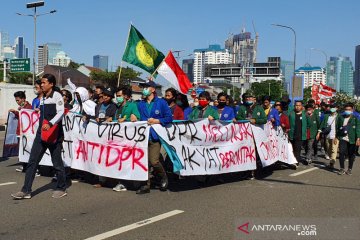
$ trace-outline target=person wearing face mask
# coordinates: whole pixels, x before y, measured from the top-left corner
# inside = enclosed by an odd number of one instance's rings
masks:
[[[200,106],[199,105],[199,100],[196,96],[196,98],[194,98],[193,103],[191,105],[192,108]]]
[[[282,128],[284,132],[284,133],[288,133],[290,129],[290,125],[288,116],[283,112],[284,106],[287,103],[283,102],[277,101],[274,106],[278,111],[279,113],[280,121],[280,125]]]
[[[39,111],[40,109],[40,102],[43,95],[43,92],[41,90],[41,80],[36,80],[35,83],[34,88],[34,92],[36,96],[33,100],[31,106],[32,104],[32,109],[36,111]]]
[[[189,102],[186,95],[179,93],[176,100],[176,104],[183,110],[184,114],[184,120],[189,120],[189,116],[192,111],[192,109],[189,104]]]
[[[222,93],[219,93],[217,97],[217,101],[218,103],[216,108],[218,112],[221,121],[222,120],[227,121],[232,120],[236,120],[235,117],[234,108],[231,107],[226,105],[227,101],[227,93],[226,95],[223,91]]]
[[[65,89],[63,89],[62,88],[61,93],[63,97],[64,101],[65,115],[67,112],[68,111],[74,107],[70,104],[72,101],[73,100],[71,92]]]
[[[184,113],[182,108],[176,104],[176,100],[178,95],[177,91],[173,88],[168,88],[165,92],[165,99],[172,112],[173,120],[184,120]]]
[[[236,119],[239,120],[249,120],[251,124],[266,124],[267,120],[264,110],[262,107],[256,104],[256,99],[254,95],[253,91],[249,90],[243,94],[243,105],[241,105],[237,114]]]
[[[314,106],[313,104],[307,104],[305,108],[306,110],[306,114],[310,119],[310,127],[307,131],[307,139],[305,142],[306,164],[311,164],[313,159],[317,161],[317,143],[316,136],[318,132],[320,125],[320,119],[319,115],[317,111],[315,111]]]
[[[92,97],[93,97],[92,99],[95,103],[100,104],[102,103],[103,99],[102,100],[103,92],[104,88],[102,86],[98,85],[95,87],[95,91]]]
[[[219,119],[219,115],[216,109],[209,105],[211,100],[209,92],[205,91],[199,94],[199,105],[196,107],[194,107],[189,117],[190,120],[195,120],[200,119],[207,118],[210,120],[217,120]]]
[[[322,137],[325,138],[325,148],[324,148],[326,155],[325,154],[326,160],[330,160],[328,167],[331,170],[333,170],[336,161],[338,149],[338,145],[339,143],[337,137],[336,127],[338,123],[339,119],[339,115],[337,113],[337,106],[336,104],[332,104],[328,107],[330,107],[329,111],[325,114],[323,119],[321,122],[316,139],[318,140]]]
[[[95,117],[95,113],[96,103],[93,101],[91,99],[86,88],[82,87],[77,87],[74,93],[74,101],[73,108],[69,111],[78,114],[82,115],[86,118],[83,118],[84,121]]]
[[[138,103],[138,109],[140,113],[140,121],[147,121],[148,125],[159,124],[165,126],[172,122],[172,114],[170,109],[167,103],[164,99],[157,97],[156,92],[157,83],[151,80],[141,85],[143,88],[142,94],[146,97]],[[161,147],[159,137],[152,127],[150,130],[148,148],[148,158],[149,164],[153,169],[153,175],[160,178],[160,191],[166,191],[168,186],[168,179],[165,171],[163,166],[160,162],[160,149]],[[136,193],[139,194],[145,194],[150,192],[150,176],[145,185],[141,186]]]
[[[339,155],[340,169],[338,173],[339,175],[343,175],[346,173],[348,175],[352,175],[352,170],[355,157],[356,146],[360,146],[360,121],[353,115],[354,107],[353,103],[348,103],[344,105],[344,112],[339,116],[339,120],[336,126],[337,134],[339,141]],[[348,166],[348,170],[345,172],[345,157],[347,156],[349,161]]]
[[[132,93],[131,89],[127,87],[118,88],[118,89],[116,93],[116,100],[118,107],[118,108],[115,115],[115,120],[121,123],[126,121],[129,122],[129,121],[134,122],[140,119],[140,115],[139,111],[137,107],[137,104],[131,101]]]
[[[263,106],[265,114],[267,117],[267,121],[271,121],[274,127],[280,126],[280,119],[278,110],[275,108],[271,107],[271,100],[270,96],[264,96],[262,99]]]

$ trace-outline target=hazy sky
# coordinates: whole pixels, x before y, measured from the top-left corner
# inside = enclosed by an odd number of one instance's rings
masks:
[[[224,41],[230,33],[239,33],[244,26],[248,31],[254,32],[252,21],[254,21],[256,30],[259,34],[258,61],[265,61],[270,56],[279,56],[284,60],[293,60],[293,33],[288,29],[273,27],[270,23],[276,23],[291,26],[297,31],[297,67],[307,64],[324,66],[326,58],[319,52],[309,50],[315,47],[326,52],[329,57],[339,55],[348,56],[354,61],[355,46],[360,44],[360,33],[358,25],[360,21],[360,1],[354,0],[335,1],[323,0],[305,0],[299,1],[281,0],[263,1],[224,0],[220,1],[204,0],[158,0],[148,1],[138,0],[132,1],[110,0],[47,0],[44,7],[39,8],[40,13],[56,9],[58,13],[38,17],[38,45],[48,42],[62,42],[63,50],[76,62],[92,65],[92,56],[98,54],[109,56],[109,67],[119,65],[124,49],[130,22],[141,32],[148,41],[165,54],[170,50],[184,50],[183,55],[191,54],[195,48],[204,48],[213,43],[218,43],[224,46]],[[31,17],[16,16],[15,12],[32,13],[30,9],[26,9],[26,3],[31,1],[20,0],[2,1],[2,20],[0,24],[0,29],[9,33],[11,44],[16,36],[24,36],[26,44],[32,55],[33,37],[33,22]]]

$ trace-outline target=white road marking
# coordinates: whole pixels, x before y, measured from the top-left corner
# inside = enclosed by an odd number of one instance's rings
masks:
[[[7,182],[5,183],[0,183],[0,186],[4,186],[9,185],[18,184],[15,182]]]
[[[302,174],[310,172],[321,168],[319,167],[315,167],[305,170],[295,173],[288,175],[292,177],[298,176]]]
[[[170,217],[185,212],[181,210],[174,210],[172,211],[158,215],[154,217],[147,219],[125,226],[94,236],[86,239],[84,240],[101,240],[112,237],[131,230],[150,224],[159,221]]]

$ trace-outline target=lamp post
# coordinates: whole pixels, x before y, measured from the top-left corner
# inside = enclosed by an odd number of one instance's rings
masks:
[[[44,1],[40,1],[38,2],[29,3],[25,6],[27,6],[27,8],[33,8],[34,10],[34,14],[28,14],[16,13],[17,15],[24,16],[28,16],[33,18],[34,22],[34,34],[33,59],[33,76],[32,81],[34,86],[35,81],[36,71],[36,25],[37,17],[44,15],[56,13],[56,10],[52,10],[52,11],[40,14],[37,14],[37,8],[40,7],[44,6]]]
[[[276,24],[270,24],[277,27],[279,27],[286,28],[291,30],[293,32],[294,36],[294,65],[293,70],[292,87],[292,94],[291,92],[292,98],[294,98],[293,93],[294,95],[294,82],[296,66],[296,33],[294,29],[292,27],[284,25]]]

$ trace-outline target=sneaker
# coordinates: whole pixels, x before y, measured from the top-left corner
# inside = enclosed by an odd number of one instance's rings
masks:
[[[52,198],[54,198],[58,199],[63,197],[67,195],[67,192],[65,191],[59,190],[55,190],[52,195]]]
[[[330,157],[326,154],[325,153],[325,158],[326,160],[330,160]]]
[[[37,170],[35,176],[36,177],[40,177],[41,176],[39,172],[39,170]]]
[[[21,192],[18,192],[10,195],[12,196],[14,200],[29,199],[31,199],[31,195],[30,193],[26,193],[19,191]]]
[[[23,166],[21,166],[17,168],[14,170],[17,172],[23,172],[24,169]]]
[[[338,173],[338,175],[344,175],[345,173],[344,169],[340,169]]]
[[[113,191],[119,192],[123,191],[127,191],[126,187],[122,184],[120,183],[116,185],[113,189]]]
[[[352,169],[348,169],[346,172],[346,174],[350,176],[351,174],[352,176]]]

